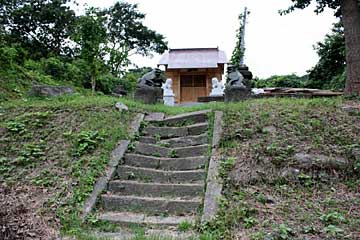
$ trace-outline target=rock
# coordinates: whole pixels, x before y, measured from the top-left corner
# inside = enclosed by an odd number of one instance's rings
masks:
[[[124,104],[120,102],[119,102],[115,104],[115,107],[120,111],[128,111],[128,107]]]
[[[356,161],[360,161],[360,148],[358,147],[352,149],[352,154]]]
[[[287,178],[293,178],[300,174],[300,170],[295,168],[287,168],[289,169],[285,169],[281,174],[282,177]]]
[[[29,94],[30,96],[39,97],[48,97],[59,96],[68,94],[72,94],[74,93],[72,88],[67,86],[57,86],[39,85],[34,85],[30,91]]]
[[[269,204],[275,204],[276,202],[276,200],[271,196],[267,195],[266,198],[266,203]]]
[[[326,169],[331,169],[340,170],[345,169],[349,167],[349,164],[347,160],[341,157],[332,157],[323,155],[313,154],[300,153],[296,153],[294,156],[295,163],[299,168],[308,169],[314,167]]]
[[[276,128],[273,126],[267,126],[263,128],[262,131],[264,133],[271,133],[272,134],[276,132]]]

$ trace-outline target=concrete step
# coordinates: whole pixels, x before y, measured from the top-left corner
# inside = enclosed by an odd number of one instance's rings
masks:
[[[186,121],[194,123],[198,123],[207,121],[208,117],[207,114],[211,112],[211,110],[202,110],[204,111],[199,111],[188,113],[178,115],[174,116],[166,117],[165,119],[158,121],[152,121],[152,123],[155,123],[161,125],[168,125],[166,126],[178,125],[178,124],[183,122]]]
[[[195,197],[203,194],[204,188],[204,184],[172,184],[166,183],[168,184],[160,183],[145,183],[133,181],[125,181],[118,180],[114,181],[110,181],[108,187],[108,191],[115,194],[126,195],[146,196],[153,197],[163,197],[167,196],[178,197]]]
[[[205,170],[201,169],[197,170],[181,171],[168,171],[144,168],[122,165],[117,168],[117,175],[118,179],[125,180],[134,180],[148,182],[171,183],[187,183],[202,182],[205,180],[206,174]]]
[[[201,199],[199,198],[188,199],[186,200],[179,198],[156,198],[133,196],[124,196],[104,194],[101,197],[103,209],[106,211],[128,211],[137,213],[141,212],[149,214],[160,215],[168,214],[173,215],[178,215],[195,214],[201,204]]]
[[[198,234],[192,231],[185,232],[181,232],[176,230],[168,229],[145,229],[144,235],[134,233],[134,231],[129,229],[128,230],[122,229],[121,231],[115,232],[95,232],[90,235],[95,239],[118,240],[133,240],[137,239],[166,240],[182,240],[199,239]]]
[[[169,170],[193,170],[203,168],[208,161],[208,157],[204,156],[193,157],[179,158],[162,158],[142,155],[136,154],[126,154],[124,158],[125,164],[131,166],[146,168],[158,169]]]
[[[158,226],[156,227],[163,226],[177,226],[181,223],[185,221],[189,223],[194,224],[196,219],[195,216],[165,216],[167,217],[161,216],[149,216],[141,213],[123,212],[107,212],[99,214],[98,219],[111,222],[111,223],[118,224],[125,227],[137,225],[142,226]]]
[[[139,142],[151,144],[156,144],[160,146],[171,148],[175,148],[200,145],[207,144],[209,141],[208,136],[206,133],[202,133],[204,134],[198,135],[181,137],[166,139],[158,141],[153,137],[145,136],[141,136],[139,140]]]
[[[208,147],[210,147],[206,144],[194,146],[176,148],[172,148],[162,147],[157,145],[138,142],[135,147],[135,153],[141,154],[149,156],[161,157],[180,158],[191,157],[207,155]]]
[[[191,125],[184,127],[164,127],[150,126],[146,127],[144,131],[143,132],[145,136],[151,136],[153,137],[158,136],[161,138],[167,138],[182,137],[190,135],[198,135],[204,133],[208,128],[209,124],[206,122],[203,123],[199,123]]]

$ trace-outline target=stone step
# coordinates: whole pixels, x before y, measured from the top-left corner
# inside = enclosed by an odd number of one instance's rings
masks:
[[[113,232],[98,232],[90,233],[93,238],[95,239],[118,240],[144,239],[161,240],[182,240],[199,239],[198,234],[192,231],[183,232],[170,229],[153,229],[149,228],[144,230],[144,235],[140,235],[133,232],[135,231],[128,229],[121,229],[121,231]],[[70,239],[73,240],[73,238]]]
[[[106,211],[120,211],[141,212],[149,214],[162,215],[167,214],[174,215],[195,214],[200,206],[201,204],[201,199],[199,198],[188,199],[186,200],[178,198],[156,198],[133,196],[127,196],[111,195],[105,194],[101,196],[103,209]]]
[[[202,123],[199,123],[184,127],[162,127],[150,126],[146,127],[144,131],[143,132],[145,136],[151,136],[153,137],[158,136],[161,138],[167,138],[182,137],[190,135],[198,135],[204,133],[208,128],[209,124],[206,122]]]
[[[126,181],[117,180],[109,182],[108,191],[115,194],[126,195],[146,196],[153,197],[163,197],[167,196],[178,197],[195,197],[203,194],[204,190],[204,184],[183,184],[147,183],[132,181]]]
[[[136,154],[126,154],[124,158],[125,164],[131,166],[146,168],[158,169],[169,170],[193,170],[203,168],[208,161],[208,157],[204,156],[193,157],[179,158],[162,158],[142,155]]]
[[[155,123],[160,125],[164,125],[171,126],[176,125],[185,121],[188,121],[194,123],[198,123],[207,121],[208,117],[207,114],[211,112],[211,110],[202,110],[204,111],[199,111],[188,113],[178,115],[174,116],[166,117],[165,119],[158,121],[152,121],[152,123]]]
[[[161,157],[180,158],[191,157],[207,155],[208,147],[210,147],[206,144],[195,146],[184,147],[176,148],[172,148],[162,147],[157,145],[138,142],[135,147],[135,153],[141,154],[149,156]]]
[[[139,140],[139,142],[151,144],[157,144],[160,146],[171,148],[180,147],[193,146],[207,144],[209,140],[207,133],[200,134],[202,135],[189,136],[173,138],[161,140],[157,142],[157,140],[153,137],[145,136],[141,136]]]
[[[117,175],[118,179],[125,180],[134,180],[148,182],[171,183],[187,183],[202,182],[205,180],[206,174],[205,170],[202,169],[185,171],[168,171],[145,168],[122,165],[117,168]]]
[[[181,223],[185,221],[189,223],[194,224],[196,220],[196,216],[149,216],[141,213],[123,212],[107,212],[99,214],[98,219],[101,220],[108,221],[112,223],[117,224],[124,227],[137,225],[142,226],[177,226]]]

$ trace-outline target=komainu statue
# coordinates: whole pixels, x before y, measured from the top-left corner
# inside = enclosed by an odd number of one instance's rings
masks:
[[[135,94],[135,99],[147,104],[155,104],[162,101],[163,97],[163,90],[161,87],[165,80],[160,69],[156,68],[151,71],[145,74],[145,75],[138,79]]]
[[[228,65],[227,70],[226,86],[225,93],[225,102],[235,102],[243,100],[249,98],[251,95],[251,88],[245,83],[245,79],[244,77],[236,67],[236,66],[232,65]]]
[[[146,86],[155,87],[161,87],[162,85],[165,81],[165,79],[161,76],[162,72],[160,69],[156,68],[151,71],[147,73],[139,79],[138,79],[137,83],[137,87],[140,87],[146,85]]]

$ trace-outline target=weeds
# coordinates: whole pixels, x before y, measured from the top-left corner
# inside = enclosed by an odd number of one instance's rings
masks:
[[[73,155],[76,157],[79,157],[86,153],[87,153],[96,149],[100,142],[104,141],[104,133],[100,133],[97,131],[81,131],[79,134],[75,135],[75,142],[74,151]]]
[[[192,224],[190,222],[186,221],[182,221],[178,226],[178,228],[177,226],[178,230],[184,232],[190,230],[192,228]]]

